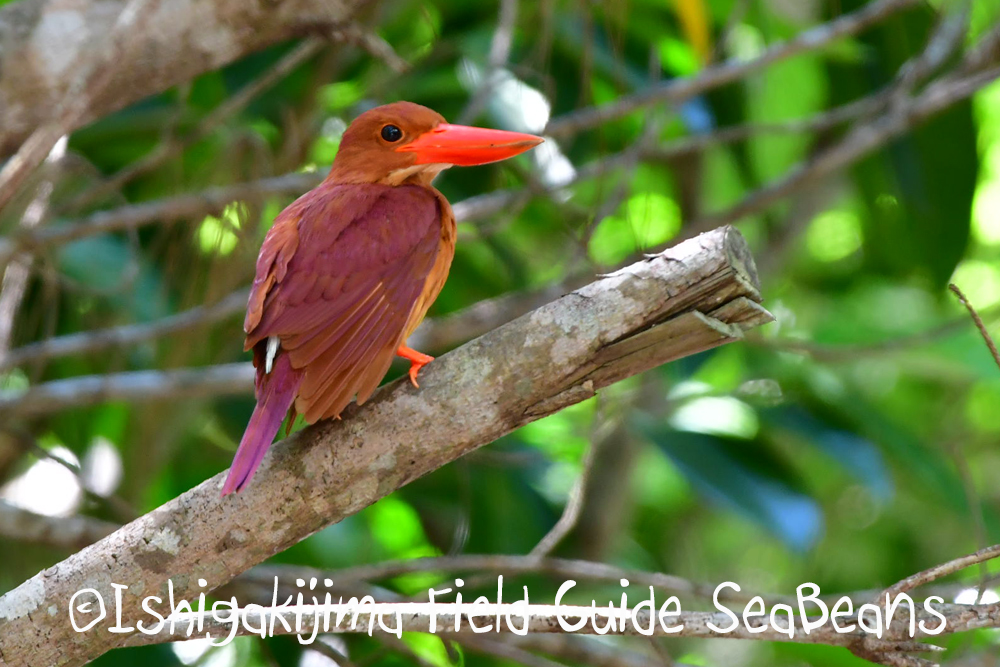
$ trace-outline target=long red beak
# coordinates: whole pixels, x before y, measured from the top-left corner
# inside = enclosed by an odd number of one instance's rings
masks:
[[[528,134],[442,123],[431,130],[419,136],[415,140],[396,149],[399,152],[416,152],[416,164],[449,164],[461,166],[481,165],[506,159],[526,151],[543,142],[543,138]]]

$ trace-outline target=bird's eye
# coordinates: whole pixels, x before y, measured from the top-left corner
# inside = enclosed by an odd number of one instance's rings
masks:
[[[385,141],[392,142],[399,141],[403,136],[402,130],[394,125],[390,124],[384,126],[381,130],[381,136]]]

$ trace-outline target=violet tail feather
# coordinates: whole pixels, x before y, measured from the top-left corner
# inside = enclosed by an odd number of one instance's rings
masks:
[[[292,368],[287,354],[279,354],[270,373],[265,375],[262,365],[258,367],[258,380],[257,403],[240,443],[222,490],[222,496],[241,491],[250,481],[266,453],[293,403],[302,379],[302,372]]]

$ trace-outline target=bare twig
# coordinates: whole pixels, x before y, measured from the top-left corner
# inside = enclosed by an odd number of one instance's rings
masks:
[[[967,309],[974,323],[984,340],[996,364],[1000,367],[1000,354],[994,341],[988,331],[979,314],[965,296],[958,286],[953,283],[948,287],[957,297],[962,305]]]
[[[461,644],[478,653],[494,656],[527,667],[567,667],[563,664],[535,654],[517,645],[477,635],[463,636],[460,640]]]
[[[208,189],[199,193],[187,194],[147,203],[131,205],[109,211],[96,213],[75,224],[47,227],[0,240],[0,265],[20,249],[32,250],[65,243],[100,234],[137,229],[144,225],[188,218],[195,218],[222,211],[232,201],[261,201],[272,196],[297,194],[314,186],[322,180],[322,175],[293,173],[258,181]]]
[[[836,630],[831,622],[805,632],[799,615],[789,617],[790,628],[771,626],[766,615],[750,617],[734,624],[732,612],[681,611],[660,621],[646,609],[633,610],[634,619],[612,621],[618,611],[604,607],[565,605],[533,605],[526,613],[522,606],[513,604],[485,605],[474,609],[465,606],[460,610],[446,603],[437,602],[432,609],[428,603],[389,603],[377,610],[357,608],[357,613],[328,616],[330,633],[367,633],[370,626],[374,633],[383,634],[376,620],[380,616],[396,631],[429,633],[433,621],[437,635],[462,641],[467,637],[481,637],[471,627],[488,627],[492,633],[526,632],[530,635],[565,632],[560,622],[576,627],[579,635],[602,635],[680,637],[789,642],[841,646],[870,659],[896,665],[923,664],[900,659],[903,654],[911,652],[938,653],[945,649],[918,641],[881,639],[859,628],[856,614],[839,616],[838,623],[842,626],[853,624],[853,629]],[[259,607],[241,609],[242,623],[235,627],[227,618],[214,618],[211,612],[177,614],[176,630],[169,622],[150,629],[150,634],[131,634],[123,642],[127,647],[176,641],[191,623],[214,638],[255,634],[260,627],[273,628],[273,634],[311,634],[317,626],[327,629],[327,621],[322,614],[304,613],[300,622],[286,611]],[[914,634],[920,638],[932,637],[924,628],[938,628],[944,619],[941,634],[951,634],[996,626],[1000,605],[955,605],[941,604],[934,607],[936,616],[922,608],[914,610],[914,619],[919,621]],[[909,615],[904,607],[893,615],[887,632],[897,633],[908,625]],[[288,627],[272,621],[280,616],[291,622]],[[727,633],[718,630],[733,627]]]
[[[962,77],[946,77],[932,84],[909,104],[888,112],[873,122],[854,129],[835,145],[793,168],[784,176],[749,194],[732,207],[720,212],[708,214],[686,225],[683,233],[688,236],[721,224],[731,224],[767,208],[805,185],[836,172],[906,132],[914,126],[967,97],[1000,76],[1000,68],[993,68]]]
[[[465,554],[461,555],[386,561],[375,564],[349,567],[333,572],[292,565],[264,565],[256,567],[239,577],[237,581],[268,585],[277,577],[285,580],[314,578],[332,581],[332,587],[357,586],[359,582],[373,582],[413,573],[456,573],[469,572],[503,574],[543,574],[562,579],[617,582],[625,578],[638,587],[648,587],[682,596],[709,599],[713,596],[716,586],[692,581],[673,575],[640,571],[597,562],[539,556],[509,555],[484,555]],[[756,594],[746,590],[736,591],[727,588],[720,591],[720,599],[741,602],[749,601]],[[788,601],[782,597],[766,596],[771,602]]]
[[[66,517],[56,517],[40,515],[15,506],[0,499],[0,537],[21,542],[41,544],[58,548],[78,550],[95,542],[115,531],[119,526],[113,523],[81,515]]]
[[[979,494],[976,489],[975,482],[967,459],[960,443],[954,441],[949,448],[962,484],[965,497],[973,527],[977,548],[982,549],[987,548],[989,542],[984,513]],[[979,562],[978,602],[981,602],[986,592],[990,576],[989,569],[986,561]]]
[[[508,641],[533,651],[555,656],[561,660],[570,664],[588,667],[649,667],[654,660],[649,655],[630,650],[620,645],[612,645],[590,637],[554,634],[520,637],[507,637]],[[674,667],[689,667],[675,661]]]
[[[373,57],[383,62],[398,75],[410,70],[410,64],[396,53],[392,46],[372,30],[353,23],[335,27],[330,34],[334,40],[342,40],[363,50]]]
[[[218,212],[233,201],[261,201],[269,197],[298,194],[318,184],[324,175],[293,173],[251,182],[213,188],[198,193],[188,194],[96,213],[78,222],[16,235],[0,241],[0,263],[6,261],[20,249],[44,248],[99,234],[134,229],[154,223],[199,217]],[[847,164],[904,132],[913,124],[966,97],[990,80],[991,74],[979,74],[969,79],[951,82],[942,89],[928,91],[915,101],[912,114],[896,113],[877,126],[859,128],[840,143],[809,162],[799,166],[782,179],[752,193],[732,208],[695,221],[688,229],[704,229],[734,221],[767,207],[808,181],[820,177]],[[777,124],[724,128],[712,134],[684,139],[665,147],[644,147],[640,154],[643,159],[660,160],[718,143],[740,140],[753,131],[774,132],[813,131],[837,125],[880,108],[891,91],[883,91],[810,119]],[[525,202],[537,194],[544,194],[604,175],[634,162],[634,152],[626,150],[581,167],[572,181],[552,188],[538,188],[534,191],[511,189],[473,197],[454,205],[455,215],[461,221],[477,221]]]
[[[101,234],[137,229],[147,225],[184,219],[196,219],[221,211],[233,201],[259,202],[275,196],[297,195],[319,184],[325,176],[320,173],[299,173],[295,172],[276,177],[212,188],[196,193],[185,194],[140,204],[135,204],[96,213],[76,223],[49,227],[31,232],[25,232],[0,240],[0,265],[22,249],[33,250],[67,243],[79,239]],[[453,206],[458,221],[468,222],[483,219],[515,204],[518,200],[531,198],[532,193],[522,190],[501,190],[496,192],[467,199]],[[580,169],[574,182],[599,176],[621,167],[631,156],[627,151],[594,162]]]
[[[51,338],[14,349],[5,357],[0,358],[0,372],[23,364],[42,362],[70,355],[91,354],[113,348],[146,342],[198,326],[203,326],[219,322],[242,312],[246,305],[248,292],[242,288],[211,305],[197,306],[153,322],[112,327]]]
[[[575,111],[553,119],[545,130],[546,136],[565,136],[615,120],[651,104],[661,103],[676,105],[714,88],[733,82],[769,65],[805,52],[821,49],[836,40],[859,32],[886,19],[894,13],[919,6],[919,0],[880,0],[866,4],[855,12],[803,32],[791,40],[771,46],[758,57],[748,60],[733,60],[704,69],[694,77],[674,80],[653,88],[618,99],[606,105]]]
[[[126,167],[101,183],[76,197],[65,209],[77,210],[110,193],[119,190],[133,179],[154,169],[182,152],[184,148],[206,137],[228,118],[236,114],[251,101],[286,77],[291,71],[314,56],[327,42],[319,38],[308,38],[276,62],[268,71],[242,88],[207,115],[189,135],[173,141],[160,144],[154,151]]]
[[[749,344],[761,347],[804,354],[821,361],[836,362],[899,352],[931,343],[958,334],[968,326],[968,318],[961,317],[921,332],[912,333],[899,337],[872,343],[860,344],[828,345],[786,338],[766,338],[753,334],[748,335],[746,340]],[[1000,304],[984,311],[985,318],[990,320],[1000,316]]]
[[[456,122],[460,124],[467,124],[471,122],[481,113],[499,81],[499,77],[509,58],[518,11],[518,0],[500,0],[497,26],[494,32],[488,57],[487,68],[476,90],[464,109],[460,112]]]
[[[27,286],[33,257],[25,252],[12,258],[11,262],[6,265],[0,285],[0,368],[9,355],[17,313],[20,308]],[[45,173],[33,199],[26,209],[21,219],[20,228],[29,231],[41,225],[47,216],[51,198],[58,175],[59,165],[65,155],[68,137],[64,137],[54,144],[45,161]]]
[[[563,512],[557,522],[535,546],[529,553],[529,557],[541,557],[549,555],[573,529],[579,520],[588,483],[597,451],[603,442],[600,437],[593,438],[584,458],[582,469],[571,490]]]
[[[967,502],[974,524],[975,531],[981,550],[985,549],[986,533],[985,521],[973,478],[967,462],[959,446],[954,446],[954,456],[959,473],[962,480]],[[983,338],[996,364],[1000,367],[1000,354],[982,319],[977,311],[957,285],[951,283],[948,288],[956,295],[960,302],[968,311],[973,321]],[[984,559],[980,564],[980,573],[979,592],[980,600],[985,593],[989,573]]]
[[[1000,557],[1000,545],[994,545],[970,554],[933,567],[910,576],[900,581],[886,589],[878,596],[877,600],[885,600],[886,596],[893,598],[899,595],[976,564]]]
[[[958,9],[943,15],[929,39],[926,47],[915,57],[907,61],[900,69],[896,76],[897,88],[893,101],[894,105],[906,104],[909,96],[920,82],[929,77],[951,57],[960,46],[967,33],[971,4],[970,0],[963,0]]]
[[[25,416],[45,414],[64,409],[118,400],[136,401],[196,398],[210,396],[248,394],[252,389],[253,368],[250,363],[233,363],[207,367],[170,370],[152,370],[77,377],[43,383],[21,392],[14,391],[0,392],[0,413],[15,413]]]
[[[33,456],[40,461],[51,461],[64,468],[75,476],[86,499],[95,505],[105,508],[116,520],[124,522],[130,521],[139,516],[126,501],[116,494],[105,496],[94,493],[85,482],[81,468],[75,463],[71,462],[41,446],[35,438],[29,432],[18,427],[7,424],[3,431],[18,445],[18,449]]]
[[[874,112],[885,106],[892,89],[886,89],[806,118],[766,123],[748,123],[718,128],[714,132],[698,134],[676,140],[662,146],[647,148],[643,153],[643,158],[651,160],[665,160],[681,155],[701,151],[714,146],[735,143],[759,136],[771,134],[778,135],[791,134],[820,133]]]

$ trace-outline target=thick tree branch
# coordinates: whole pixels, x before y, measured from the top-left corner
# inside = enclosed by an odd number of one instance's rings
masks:
[[[588,398],[604,386],[669,361],[739,339],[743,330],[772,319],[759,305],[755,271],[744,240],[732,228],[723,228],[689,241],[577,290],[436,360],[423,372],[420,390],[399,381],[381,390],[363,407],[350,406],[341,420],[316,424],[273,446],[254,482],[242,495],[220,498],[223,472],[0,597],[0,655],[9,664],[79,665],[126,641],[99,625],[87,633],[75,633],[66,617],[68,601],[77,590],[90,587],[113,599],[112,583],[141,584],[123,594],[123,618],[135,618],[141,597],[166,594],[169,579],[176,597],[197,595],[200,577],[215,587],[322,528],[355,513],[403,485],[531,421]]]
[[[207,71],[215,70],[249,53],[312,30],[346,23],[355,5],[355,0],[291,0],[249,3],[242,0],[216,0],[212,2],[160,2],[149,19],[150,28],[133,37],[131,52],[138,55],[125,67],[115,67],[106,86],[88,102],[72,129]],[[127,0],[85,0],[68,5],[54,0],[22,0],[0,8],[0,156],[10,155],[36,128],[53,121],[78,72],[94,58],[93,43],[109,33]]]

